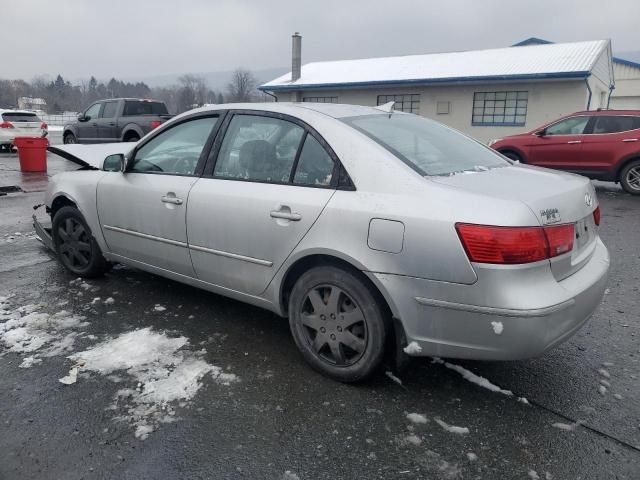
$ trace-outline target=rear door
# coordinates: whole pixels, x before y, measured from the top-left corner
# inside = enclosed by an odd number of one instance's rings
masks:
[[[187,214],[187,226],[191,255],[198,279],[230,289],[254,295],[260,294],[267,286],[277,271],[314,223],[335,191],[337,182],[337,161],[322,139],[294,119],[258,112],[236,112],[225,119],[225,137],[215,142],[219,145],[211,160],[215,160],[215,167],[207,165],[210,172],[195,185],[190,193]]]
[[[635,153],[640,153],[640,116],[612,115],[600,115],[593,118],[593,124],[590,129],[591,133],[584,136],[582,157],[584,170],[592,170],[605,172],[614,171],[621,160]]]
[[[108,143],[117,142],[120,140],[117,134],[118,127],[117,129],[116,119],[120,102],[116,101],[106,101],[101,111],[98,119],[96,120],[99,140],[102,143]]]
[[[98,119],[99,119],[103,104],[102,102],[97,102],[89,107],[84,113],[84,117],[83,121],[78,121],[77,126],[77,130],[78,136],[77,140],[81,143],[99,143],[100,141],[98,130]]]
[[[539,166],[551,168],[572,170],[580,168],[584,133],[591,117],[583,115],[566,118],[549,126],[544,130],[544,135],[536,136],[532,139],[528,163]]]
[[[194,273],[187,245],[186,215],[187,199],[192,186],[196,183],[202,170],[202,165],[219,117],[212,114],[185,119],[173,125],[136,148],[124,174],[120,172],[109,172],[102,177],[98,185],[97,194],[98,214],[103,234],[110,251],[121,256],[186,276],[193,277]]]

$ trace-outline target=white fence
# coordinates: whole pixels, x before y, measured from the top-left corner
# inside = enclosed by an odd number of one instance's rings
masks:
[[[62,126],[67,123],[77,120],[77,113],[70,112],[66,112],[63,114],[54,114],[38,113],[41,120],[49,125]]]

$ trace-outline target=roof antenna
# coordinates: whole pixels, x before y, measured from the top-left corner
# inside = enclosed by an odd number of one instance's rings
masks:
[[[374,107],[374,108],[386,113],[389,113],[389,118],[393,112],[394,114],[394,109],[395,101],[390,101],[392,102],[385,103],[385,104]]]

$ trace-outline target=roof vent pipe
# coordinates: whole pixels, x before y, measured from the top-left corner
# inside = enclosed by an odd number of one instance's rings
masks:
[[[301,35],[296,31],[292,36],[292,64],[291,81],[294,82],[301,77],[301,43],[302,39]]]

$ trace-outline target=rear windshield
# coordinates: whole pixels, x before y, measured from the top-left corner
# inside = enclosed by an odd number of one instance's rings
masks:
[[[387,115],[371,115],[343,118],[344,122],[371,138],[423,176],[440,176],[469,171],[479,171],[510,165],[499,154],[479,143],[437,122],[415,115],[398,113]]]
[[[8,113],[2,113],[2,120],[10,122],[41,122],[40,118],[34,113],[24,112],[10,112],[12,113],[6,112]]]
[[[165,104],[161,102],[145,101],[126,101],[124,109],[123,116],[155,115],[164,115],[168,114]]]

